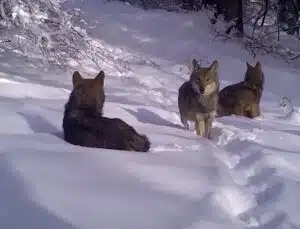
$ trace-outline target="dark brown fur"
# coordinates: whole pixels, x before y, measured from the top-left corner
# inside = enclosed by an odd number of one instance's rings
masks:
[[[260,62],[258,62],[254,67],[247,63],[247,70],[245,76],[244,81],[236,84],[230,85],[222,89],[219,94],[218,117],[224,116],[228,116],[233,114],[238,116],[242,116],[250,118],[254,118],[260,115],[260,102],[263,91],[264,81],[264,76]]]
[[[83,79],[77,70],[73,75],[73,88],[68,101],[65,107],[63,122],[64,139],[71,144],[89,147],[122,150],[146,152],[150,149],[150,141],[145,135],[141,135],[136,132],[134,128],[119,118],[111,118],[103,117],[102,112],[105,100],[104,87],[103,89],[105,76],[103,70],[93,79]]]

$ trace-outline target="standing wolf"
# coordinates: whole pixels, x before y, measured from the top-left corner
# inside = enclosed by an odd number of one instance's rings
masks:
[[[254,118],[260,115],[260,102],[263,91],[264,83],[264,76],[260,62],[257,62],[254,67],[247,63],[247,70],[243,81],[226,87],[221,90],[219,94],[219,100],[218,117],[224,116],[228,116],[233,114],[238,116],[242,116],[250,118]]]
[[[79,72],[75,71],[73,75],[73,88],[68,101],[65,106],[65,110],[64,114],[63,123],[64,139],[71,144],[89,147],[134,151],[147,152],[150,147],[150,143],[148,139],[145,135],[141,135],[136,132],[134,128],[129,125],[122,120],[117,118],[112,118],[103,117],[102,112],[105,100],[104,87],[104,81],[105,75],[102,70],[94,79],[86,79],[82,78]]]
[[[211,133],[212,123],[215,117],[217,109],[219,86],[220,85],[218,76],[219,66],[218,61],[215,60],[209,67],[201,67],[197,61],[193,58],[192,65],[192,72],[189,80],[182,84],[182,85],[179,89],[178,101],[179,111],[181,117],[181,121],[185,128],[189,129],[188,121],[194,121],[197,135],[208,138],[211,138]]]

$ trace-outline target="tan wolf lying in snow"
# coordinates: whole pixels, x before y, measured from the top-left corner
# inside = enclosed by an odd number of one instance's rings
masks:
[[[254,67],[247,63],[247,70],[243,81],[226,87],[221,90],[219,94],[219,98],[218,117],[224,116],[228,116],[233,114],[238,116],[242,116],[250,118],[254,118],[260,115],[260,102],[263,91],[264,81],[264,76],[260,62],[257,62]]]
[[[63,120],[64,139],[71,144],[89,147],[121,150],[147,152],[150,147],[150,142],[147,137],[148,136],[138,134],[133,127],[122,120],[117,118],[111,118],[103,117],[102,112],[105,100],[104,87],[104,81],[105,75],[102,70],[94,79],[86,79],[82,78],[79,72],[75,71],[73,75],[73,88],[68,101],[65,106],[65,110]]]
[[[178,100],[178,104],[181,121],[185,128],[189,129],[188,121],[194,121],[197,135],[208,138],[211,138],[211,133],[212,123],[215,117],[217,109],[218,98],[219,88],[220,84],[218,75],[219,67],[218,61],[215,60],[209,67],[201,67],[199,63],[193,58],[192,65],[192,72],[189,80],[183,83],[179,89]]]

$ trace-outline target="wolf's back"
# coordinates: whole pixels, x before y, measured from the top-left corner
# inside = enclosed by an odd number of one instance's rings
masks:
[[[132,151],[145,152],[149,151],[150,147],[150,142],[147,136],[138,134],[133,127],[128,124],[122,120],[117,118],[98,117],[95,121],[95,119],[91,122],[88,118],[82,119],[64,118],[63,127],[64,133],[64,137],[66,141],[72,144],[86,147],[101,148]]]

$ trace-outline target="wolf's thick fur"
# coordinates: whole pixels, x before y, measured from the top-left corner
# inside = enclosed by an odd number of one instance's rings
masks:
[[[218,76],[219,66],[218,62],[216,60],[208,67],[201,67],[197,61],[194,58],[192,62],[193,68],[190,77],[189,81],[184,82],[179,89],[178,102],[179,112],[181,117],[181,121],[185,128],[189,129],[188,121],[194,121],[197,135],[208,138],[211,138],[211,131],[212,123],[215,117],[217,109],[219,86],[220,85]]]
[[[64,114],[63,123],[64,139],[71,144],[89,147],[122,150],[146,152],[150,149],[150,140],[144,135],[138,134],[133,127],[118,118],[111,118],[103,117],[102,112],[105,100],[104,87],[103,89],[105,75],[102,70],[94,79],[83,79],[79,73],[76,70],[73,75],[73,88],[68,101],[65,106],[65,110]]]
[[[260,102],[263,91],[264,81],[264,76],[260,62],[257,62],[254,67],[247,63],[247,70],[245,76],[244,81],[236,84],[230,85],[222,89],[219,94],[218,117],[224,116],[228,116],[233,114],[238,116],[242,116],[250,118],[254,118],[260,115]]]

